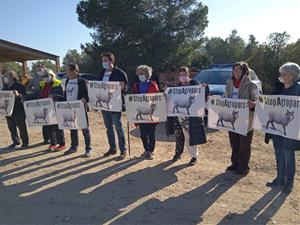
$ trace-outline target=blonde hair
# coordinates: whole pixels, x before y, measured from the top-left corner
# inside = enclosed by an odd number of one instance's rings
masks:
[[[136,71],[141,70],[143,70],[144,71],[146,76],[147,76],[148,79],[151,78],[152,74],[152,67],[151,67],[147,65],[139,65],[136,69]]]
[[[51,76],[52,80],[55,80],[56,79],[56,75],[53,70],[49,69],[50,68],[45,68],[45,72],[50,76]]]

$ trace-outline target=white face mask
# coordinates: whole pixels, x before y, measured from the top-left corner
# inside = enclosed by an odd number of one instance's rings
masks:
[[[107,70],[108,68],[109,70],[109,63],[107,62],[102,62],[102,64],[103,68]]]
[[[140,81],[143,82],[145,82],[147,79],[145,75],[143,74],[138,76]]]
[[[6,84],[10,83],[10,79],[8,77],[4,77],[3,80],[4,83]]]
[[[44,71],[39,71],[38,70],[37,75],[40,76],[44,75]]]

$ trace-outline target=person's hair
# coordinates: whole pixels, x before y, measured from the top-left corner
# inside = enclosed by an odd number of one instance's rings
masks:
[[[75,71],[74,70],[78,73],[79,73],[79,66],[78,65],[74,63],[70,63],[69,65],[68,63],[68,67],[71,71]]]
[[[249,75],[249,67],[247,63],[243,61],[239,61],[241,62],[237,62],[233,64],[232,69],[232,79],[235,80],[235,78],[233,74],[233,72],[235,68],[235,67],[239,66],[241,68],[242,72],[242,76],[245,75]]]
[[[15,71],[11,70],[6,73],[6,74],[11,77],[12,77],[14,81],[19,81],[20,80],[18,75]]]
[[[180,72],[184,72],[187,73],[188,77],[191,77],[190,71],[189,71],[188,67],[184,66],[180,67],[178,70],[178,75]]]
[[[56,74],[53,72],[54,71],[48,68],[45,68],[45,72],[50,76],[51,76],[52,80],[55,80],[56,78]]]
[[[107,57],[112,63],[113,64],[115,64],[115,56],[110,52],[104,52],[106,53],[102,53],[101,55],[102,59],[103,57]]]
[[[150,79],[152,75],[152,67],[151,67],[147,65],[140,65],[136,68],[136,72],[138,70],[143,70],[148,77],[148,79]]]
[[[299,79],[300,77],[300,68],[298,64],[292,62],[288,62],[284,64],[279,68],[279,72],[282,74],[283,73],[289,73],[293,76],[295,81]]]
[[[1,72],[2,75],[5,75],[6,74],[8,70],[6,69],[2,69]]]

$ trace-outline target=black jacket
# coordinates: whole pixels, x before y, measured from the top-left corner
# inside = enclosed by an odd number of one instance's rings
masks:
[[[14,107],[12,115],[12,117],[17,117],[26,118],[23,104],[22,100],[26,95],[26,90],[24,86],[20,83],[16,81],[9,87],[6,85],[4,85],[3,90],[15,90],[19,92],[20,96],[16,96],[15,100]]]
[[[87,86],[86,81],[78,76],[77,79],[78,77],[78,95],[77,100],[81,100],[82,98],[85,99],[86,103],[89,102],[88,90]],[[65,83],[65,90],[70,79],[68,77]],[[64,94],[65,101],[67,101],[66,92]]]
[[[125,92],[129,89],[128,85],[128,81],[127,74],[122,70],[117,67],[114,67],[110,76],[109,81],[112,81],[123,82],[125,86],[125,90],[122,91],[122,111],[125,111],[125,103],[124,96]],[[105,70],[101,70],[98,76],[97,75],[97,80],[102,81],[104,76]]]
[[[205,131],[203,119],[200,117],[189,117],[189,130],[190,138],[189,142],[190,146],[192,146],[206,143],[207,142],[206,137],[206,133]],[[175,133],[174,128],[174,120],[178,120],[178,117],[169,117],[167,118],[166,127],[166,132],[167,136],[168,136]],[[197,85],[200,83],[199,82],[195,80],[191,80],[189,83],[189,85]],[[209,94],[209,90],[207,85],[206,90],[206,96],[207,98]],[[180,86],[182,85],[177,85]]]

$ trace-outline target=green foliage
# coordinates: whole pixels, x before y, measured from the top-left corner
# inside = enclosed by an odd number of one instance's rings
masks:
[[[44,67],[51,69],[55,72],[56,70],[56,65],[50,60],[40,60],[38,61],[34,61],[36,62],[32,63],[32,66],[30,72],[31,76],[35,76],[37,72],[37,68],[38,64],[42,64],[46,66]]]
[[[4,69],[8,70],[12,70],[16,72],[19,76],[23,74],[22,65],[20,63],[14,62],[8,62],[4,63],[0,63],[0,72]]]
[[[207,18],[208,8],[200,2],[196,0],[133,0],[129,1],[119,0],[86,0],[80,2],[77,7],[78,18],[81,23],[95,31],[92,35],[94,42],[82,46],[85,53],[89,55],[94,61],[94,68],[97,68],[96,64],[99,64],[100,58],[100,53],[108,51],[113,52],[117,60],[117,64],[128,72],[134,72],[137,65],[142,64],[148,64],[154,67],[155,70],[162,70],[169,69],[174,66],[190,65],[193,60],[195,52],[194,50],[200,47],[203,40],[203,32],[208,23]]]

